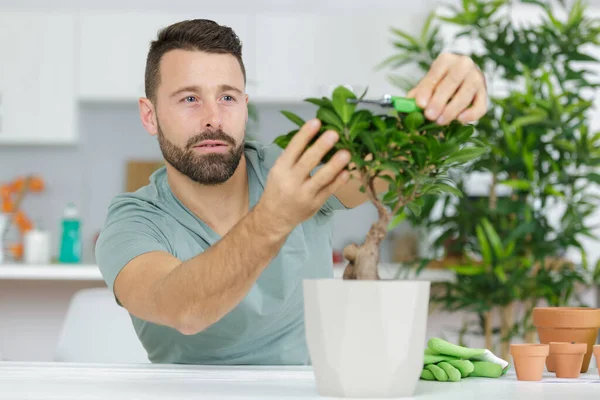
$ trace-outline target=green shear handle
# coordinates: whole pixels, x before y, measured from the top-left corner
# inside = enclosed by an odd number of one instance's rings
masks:
[[[360,99],[356,99],[348,98],[347,101],[354,104],[361,103],[377,104],[383,107],[393,107],[396,111],[404,113],[411,113],[415,111],[422,111],[422,109],[417,106],[415,99],[411,98],[404,97],[398,96],[394,96],[387,94],[378,100]]]

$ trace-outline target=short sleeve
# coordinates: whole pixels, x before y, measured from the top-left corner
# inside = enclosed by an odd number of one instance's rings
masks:
[[[263,167],[266,174],[267,174],[283,151],[279,146],[273,143],[262,148],[262,152],[261,157],[263,161]],[[334,195],[332,195],[324,204],[319,211],[328,215],[335,211],[344,210],[349,209]],[[311,176],[315,174],[324,164],[321,164],[311,172]]]
[[[156,208],[149,203],[139,200],[122,198],[111,203],[104,227],[101,232],[97,241],[95,249],[96,262],[109,289],[114,292],[114,282],[121,270],[134,258],[145,253],[156,251],[169,251],[169,246],[163,233],[157,224],[164,219]]]

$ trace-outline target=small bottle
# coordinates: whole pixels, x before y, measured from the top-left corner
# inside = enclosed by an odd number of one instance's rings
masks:
[[[62,233],[60,246],[59,261],[61,263],[79,263],[81,260],[81,255],[82,251],[81,246],[81,225],[77,208],[73,203],[68,203],[64,211],[62,223]]]

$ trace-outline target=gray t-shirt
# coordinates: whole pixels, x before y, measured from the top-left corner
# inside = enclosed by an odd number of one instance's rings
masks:
[[[304,333],[302,280],[306,278],[329,278],[333,277],[332,246],[332,212],[346,207],[333,195],[315,216],[296,227],[288,237],[282,249],[262,273],[242,302],[215,324],[195,335],[184,335],[172,328],[156,324],[131,316],[137,334],[148,353],[150,361],[156,363],[225,364],[301,365],[310,363]],[[171,192],[164,167],[152,174],[148,185],[133,193],[127,193],[116,196],[111,203],[105,225],[96,244],[96,259],[107,286],[112,290],[116,276],[127,263],[138,255],[153,251],[166,251],[183,262],[201,253],[219,240],[220,236],[182,204]],[[269,170],[283,150],[273,144],[266,146],[256,142],[246,142],[245,147],[249,185],[250,207],[254,206],[262,195]]]

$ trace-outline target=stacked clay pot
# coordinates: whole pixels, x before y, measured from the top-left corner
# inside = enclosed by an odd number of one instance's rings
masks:
[[[537,330],[540,343],[545,344],[549,344],[552,342],[560,342],[572,345],[570,346],[555,346],[557,351],[567,351],[566,348],[568,347],[574,351],[579,351],[583,346],[572,346],[573,344],[585,344],[586,350],[583,356],[580,372],[584,373],[588,371],[594,345],[596,341],[600,327],[600,309],[596,308],[574,307],[536,307],[533,311],[533,323]],[[557,372],[556,358],[551,350],[546,360],[546,367],[549,372]]]

